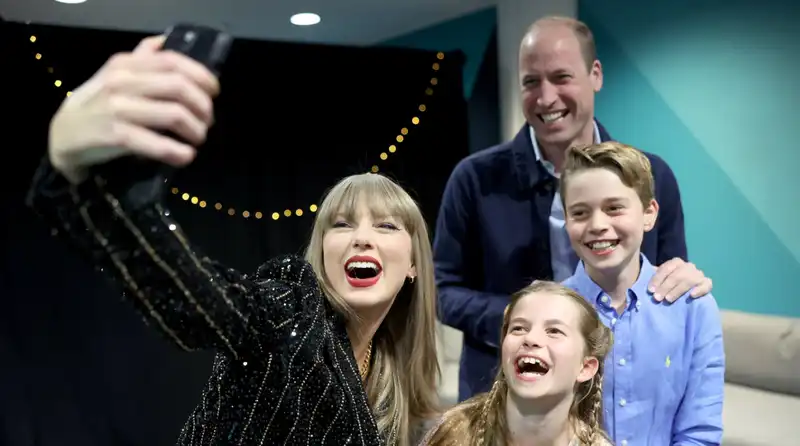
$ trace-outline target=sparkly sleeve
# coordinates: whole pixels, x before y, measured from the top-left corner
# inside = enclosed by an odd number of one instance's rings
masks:
[[[175,222],[169,219],[159,203],[164,191],[132,191],[114,186],[113,190],[101,177],[90,178],[77,187],[72,185],[45,160],[37,172],[28,196],[28,204],[50,225],[52,232],[64,238],[87,260],[121,286],[126,297],[143,316],[148,324],[157,328],[173,343],[185,350],[215,349],[236,359],[259,358],[264,349],[288,346],[291,330],[306,322],[300,319],[317,318],[323,307],[314,275],[307,263],[298,258],[288,257],[267,262],[254,277],[248,277],[197,254]],[[163,181],[155,189],[163,189]]]

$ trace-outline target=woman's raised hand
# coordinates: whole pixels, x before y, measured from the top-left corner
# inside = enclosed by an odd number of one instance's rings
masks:
[[[134,155],[155,160],[178,167],[189,164],[195,158],[195,147],[203,143],[213,119],[213,98],[219,91],[219,82],[211,72],[199,63],[183,55],[170,51],[160,51],[165,37],[159,36],[144,39],[133,52],[116,54],[110,58],[98,72],[65,100],[51,121],[48,153],[52,166],[73,183],[78,184],[86,178],[89,167],[126,155]],[[163,132],[174,134],[184,141],[165,136]]]

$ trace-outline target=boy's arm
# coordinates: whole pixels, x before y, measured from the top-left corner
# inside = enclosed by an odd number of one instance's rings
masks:
[[[694,337],[694,347],[686,390],[673,425],[672,446],[689,445],[721,445],[723,431],[722,416],[724,389],[724,371],[725,357],[722,334],[722,327],[719,309],[714,298],[709,295],[702,299],[686,301],[687,305],[696,305],[692,326]]]

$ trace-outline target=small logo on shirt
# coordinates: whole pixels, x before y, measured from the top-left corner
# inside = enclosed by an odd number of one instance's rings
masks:
[[[671,363],[670,356],[667,356],[665,362],[665,367],[669,368]]]

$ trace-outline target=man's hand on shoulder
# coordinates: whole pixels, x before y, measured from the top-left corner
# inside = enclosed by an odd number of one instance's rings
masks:
[[[688,262],[676,257],[664,263],[658,267],[656,273],[649,283],[648,290],[652,293],[655,300],[659,302],[665,300],[669,302],[673,302],[686,293],[691,291],[690,296],[696,298],[704,296],[710,293],[712,289],[712,280],[706,277],[703,272],[696,267],[693,263]]]

